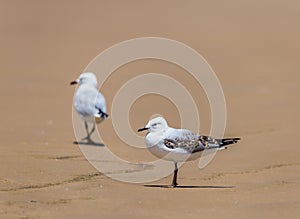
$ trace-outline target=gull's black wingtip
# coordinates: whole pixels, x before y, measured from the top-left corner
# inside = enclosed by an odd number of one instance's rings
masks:
[[[109,115],[105,113],[102,113],[101,115],[101,119],[102,118],[106,119],[109,118]]]
[[[109,118],[109,115],[101,110],[102,109],[98,109],[99,112],[97,113],[99,114],[101,118],[105,119]]]
[[[236,138],[230,138],[222,139],[221,142],[221,146],[223,146],[232,144],[239,143],[237,142],[241,140],[242,139],[238,137]]]

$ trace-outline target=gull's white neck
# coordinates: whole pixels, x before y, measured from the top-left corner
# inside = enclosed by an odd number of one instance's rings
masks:
[[[151,147],[157,144],[163,137],[168,128],[164,129],[161,129],[163,130],[153,132],[149,132],[146,136],[145,140],[147,147]]]

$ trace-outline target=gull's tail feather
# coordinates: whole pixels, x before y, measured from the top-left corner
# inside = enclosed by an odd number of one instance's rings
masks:
[[[205,149],[214,149],[221,150],[229,148],[226,146],[229,145],[237,143],[240,139],[241,138],[232,138],[216,139],[206,136],[201,136],[201,142],[205,145]]]

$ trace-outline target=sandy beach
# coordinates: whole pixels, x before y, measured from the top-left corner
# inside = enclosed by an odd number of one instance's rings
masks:
[[[245,2],[241,1],[189,1],[185,3],[181,1],[62,1],[55,3],[51,1],[15,1],[1,0],[0,5],[0,60],[1,84],[0,89],[1,101],[0,192],[0,218],[173,218],[300,218],[300,149],[298,141],[300,126],[299,82],[300,78],[299,54],[300,48],[300,3],[296,1],[276,2],[270,0]],[[69,86],[70,81],[76,79],[92,59],[104,50],[124,40],[147,36],[168,38],[184,43],[199,52],[213,68],[223,88],[227,107],[227,123],[225,136],[242,138],[241,142],[227,150],[218,152],[211,163],[204,169],[198,169],[198,160],[185,163],[179,170],[178,181],[182,187],[171,189],[158,186],[170,184],[172,175],[155,182],[144,184],[131,184],[116,181],[99,172],[86,160],[78,145],[74,144],[75,138],[72,123],[72,103],[75,87]],[[113,99],[119,89],[125,82],[138,75],[150,72],[160,72],[178,80],[191,92],[199,109],[201,124],[201,133],[209,134],[211,119],[209,104],[205,94],[201,87],[187,72],[175,65],[157,60],[144,60],[130,63],[116,70],[100,88],[106,98],[109,115]],[[152,114],[165,115],[171,126],[180,127],[180,115],[174,104],[166,98],[155,95],[146,95],[134,103],[128,116],[133,131],[144,126]],[[122,158],[135,162],[146,162],[156,159],[148,151],[131,147],[119,139],[112,124],[112,118],[98,125],[98,130],[106,135],[104,144]]]

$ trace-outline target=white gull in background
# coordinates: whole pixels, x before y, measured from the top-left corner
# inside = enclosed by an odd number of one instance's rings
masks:
[[[77,112],[84,121],[87,134],[87,137],[84,138],[85,140],[92,141],[90,137],[95,130],[95,123],[101,123],[104,119],[108,118],[108,114],[106,114],[106,102],[104,96],[97,90],[98,84],[95,74],[88,72],[81,74],[76,80],[71,82],[70,85],[78,84],[79,86],[76,92],[74,99],[74,107]],[[93,127],[89,133],[88,127],[88,123],[92,123]]]
[[[214,149],[215,150],[220,150],[227,149],[227,145],[234,144],[238,142],[240,138],[215,139],[211,137],[195,134],[188,130],[184,129],[176,129],[169,127],[165,119],[161,117],[156,117],[158,118],[151,119],[145,127],[138,129],[138,133],[139,132],[146,130],[147,132],[145,139],[146,144],[149,151],[159,158],[166,160],[173,161],[175,166],[172,184],[173,188],[177,186],[177,173],[178,171],[177,162],[183,162],[187,160],[193,160],[199,158],[204,150]]]

